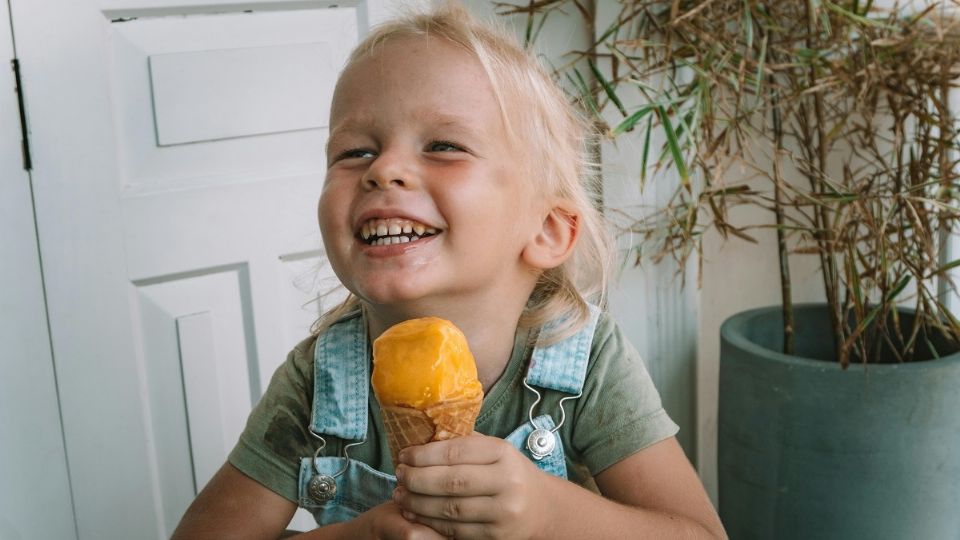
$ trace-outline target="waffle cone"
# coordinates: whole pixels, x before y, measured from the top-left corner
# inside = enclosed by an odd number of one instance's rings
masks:
[[[399,406],[390,406],[382,407],[381,412],[394,465],[398,463],[399,452],[406,447],[468,435],[472,432],[482,403],[482,394],[470,399],[456,400],[438,403],[423,410]]]

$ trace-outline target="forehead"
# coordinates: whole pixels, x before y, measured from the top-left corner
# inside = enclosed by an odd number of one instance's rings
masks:
[[[417,35],[395,35],[384,38],[349,64],[341,76],[341,81],[360,72],[375,72],[384,73],[394,67],[401,67],[405,69],[428,68],[441,71],[459,67],[462,76],[487,77],[475,54],[454,42],[440,37]]]
[[[498,101],[489,77],[475,54],[445,39],[425,36],[395,36],[387,39],[349,65],[342,73],[335,89],[331,112],[332,119],[353,116],[372,115],[377,106],[393,111],[419,109],[422,115],[449,122],[463,116],[487,115],[493,112],[500,116]]]

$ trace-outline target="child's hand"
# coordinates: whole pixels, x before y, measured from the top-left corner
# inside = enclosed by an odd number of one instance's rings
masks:
[[[476,434],[409,448],[401,452],[397,469],[398,486],[393,499],[404,511],[405,516],[434,529],[442,535],[462,540],[479,538],[490,539],[526,539],[545,530],[547,510],[544,474],[515,448],[504,440]]]
[[[361,530],[351,534],[352,537],[374,540],[445,540],[443,536],[427,526],[411,522],[403,517],[400,508],[392,502],[388,502],[379,505],[365,512],[353,522]]]

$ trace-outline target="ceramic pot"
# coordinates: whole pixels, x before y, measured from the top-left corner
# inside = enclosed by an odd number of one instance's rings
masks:
[[[721,327],[718,445],[719,513],[733,540],[762,539],[960,539],[960,355],[942,341],[936,345],[941,358],[908,363],[852,364],[845,370],[834,360],[830,326],[825,305],[795,306],[796,354],[790,357],[776,351],[782,347],[782,319],[780,306],[752,310],[732,316]],[[902,318],[909,321],[912,315],[902,311]]]

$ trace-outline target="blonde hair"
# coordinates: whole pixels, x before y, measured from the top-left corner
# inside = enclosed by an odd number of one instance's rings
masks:
[[[527,172],[541,192],[558,197],[568,202],[578,217],[579,237],[572,255],[562,266],[542,272],[519,322],[521,327],[535,328],[555,319],[563,321],[546,335],[538,336],[542,343],[555,342],[573,333],[586,322],[588,316],[587,297],[601,305],[605,302],[605,295],[612,258],[612,246],[602,215],[594,206],[587,185],[593,166],[584,159],[590,126],[534,56],[519,45],[514,37],[502,29],[480,22],[459,5],[451,2],[424,13],[412,13],[377,26],[351,53],[347,66],[374,53],[393,39],[414,36],[439,38],[462,48],[477,58],[492,84],[511,143],[523,142],[525,148],[532,148]],[[317,334],[347,313],[356,310],[361,302],[351,293],[344,302],[325,313],[313,327]]]

